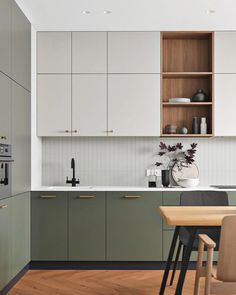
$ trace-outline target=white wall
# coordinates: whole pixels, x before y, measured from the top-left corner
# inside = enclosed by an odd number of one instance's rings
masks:
[[[80,178],[82,185],[122,185],[141,186],[146,185],[145,169],[156,161],[157,157],[158,147],[160,140],[170,143],[182,142],[186,148],[192,142],[198,142],[197,161],[200,172],[200,184],[204,185],[213,184],[236,184],[236,158],[235,154],[236,138],[224,138],[196,139],[192,138],[188,139],[175,139],[147,138],[142,137],[130,138],[93,138],[86,137],[82,138],[43,138],[42,171],[43,175],[42,182],[45,185],[64,185],[67,174],[71,178],[70,160],[72,156],[76,158],[76,176]]]

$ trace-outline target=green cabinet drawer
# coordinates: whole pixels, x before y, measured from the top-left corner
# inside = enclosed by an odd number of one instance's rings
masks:
[[[67,252],[68,250],[67,245],[68,233],[67,229],[68,207],[68,200],[66,192],[34,192],[33,191],[31,201],[31,257],[33,261],[63,261],[67,260]]]
[[[30,193],[28,192],[16,196],[12,198],[12,206],[11,210],[12,222],[12,227],[11,231],[12,239],[12,273],[13,277],[17,275],[30,261]]]
[[[163,206],[179,206],[180,204],[180,196],[181,192],[172,192],[168,191],[170,192],[163,192]],[[168,226],[163,220],[163,229],[173,229],[173,227],[172,226]]]
[[[11,265],[11,211],[12,199],[11,198],[0,201],[0,292],[12,278]]]
[[[107,260],[112,261],[162,261],[162,220],[157,209],[162,203],[162,193],[156,192],[107,192]]]
[[[106,192],[74,192],[69,194],[69,226],[68,224],[69,232],[69,261],[105,261],[105,210],[106,206],[105,201]]]
[[[229,205],[234,206],[236,206],[236,191],[229,191],[227,192],[229,200]]]

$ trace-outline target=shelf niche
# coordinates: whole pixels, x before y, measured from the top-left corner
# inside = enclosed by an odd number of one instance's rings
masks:
[[[188,136],[204,137],[213,135],[213,105],[214,101],[213,88],[213,32],[162,32],[161,37],[162,50],[161,67],[161,110],[162,114],[161,131],[161,135],[166,136],[187,136],[178,133],[181,127],[188,127]],[[185,104],[168,104],[170,98],[183,97],[191,98],[198,89],[202,89],[207,94],[208,98],[207,102],[203,103],[188,104],[186,108]],[[208,130],[208,135],[192,134],[192,123],[193,117],[206,117]],[[165,126],[169,124],[177,125],[177,134],[165,134]]]

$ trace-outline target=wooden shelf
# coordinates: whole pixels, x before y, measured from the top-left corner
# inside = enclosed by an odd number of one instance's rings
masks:
[[[163,137],[209,137],[213,136],[213,110],[214,100],[213,81],[214,77],[213,70],[213,43],[214,37],[212,32],[161,32],[161,48],[162,52],[161,67],[161,133]],[[169,103],[169,98],[180,97],[184,97],[191,98],[200,88],[204,91],[209,99],[209,102]],[[192,123],[194,116],[199,118],[206,117],[208,134],[204,135],[200,134],[191,134],[192,130]],[[184,126],[188,129],[189,134],[165,134],[165,127],[170,124],[177,126],[177,132]]]
[[[209,137],[213,137],[213,134],[161,134],[161,137],[205,137],[203,138]]]
[[[173,76],[173,78],[178,77],[184,77],[182,78],[187,77],[185,78],[192,77],[203,77],[210,76],[214,73],[210,72],[162,72],[162,76],[165,78],[167,77],[168,79],[168,77],[172,78]]]
[[[178,106],[183,107],[188,107],[197,106],[195,107],[202,106],[212,106],[212,102],[198,102],[182,103],[174,103],[164,102],[161,104],[165,107],[174,107]]]

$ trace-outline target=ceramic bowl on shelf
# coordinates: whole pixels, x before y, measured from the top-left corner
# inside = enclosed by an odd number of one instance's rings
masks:
[[[169,101],[169,103],[190,103],[191,101],[191,99],[189,98],[170,98]]]
[[[182,187],[187,188],[189,188],[197,186],[199,183],[199,178],[182,178],[180,179],[179,179],[177,183]]]

